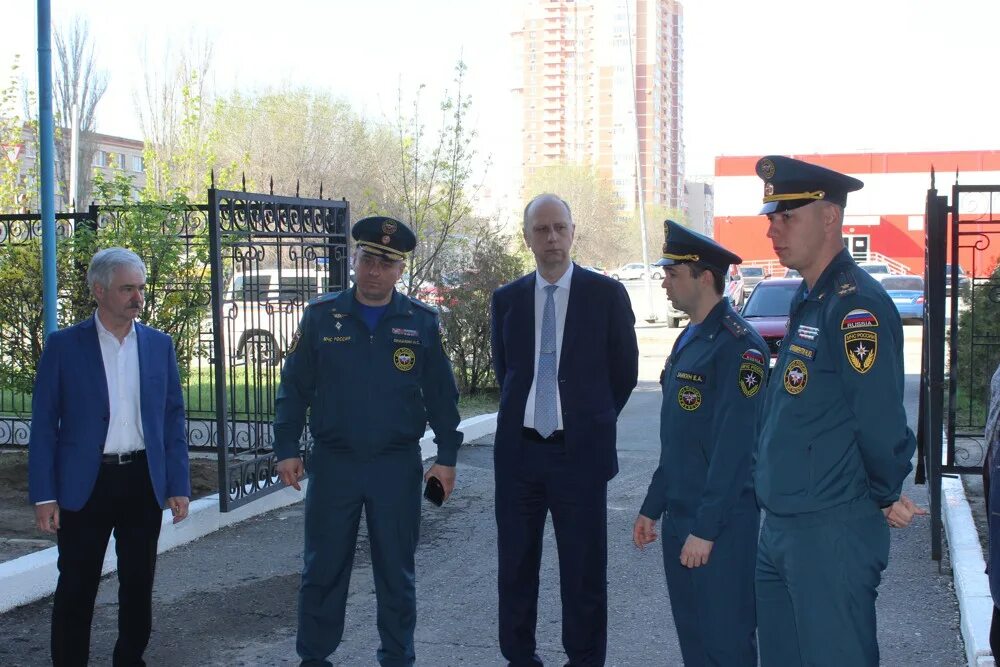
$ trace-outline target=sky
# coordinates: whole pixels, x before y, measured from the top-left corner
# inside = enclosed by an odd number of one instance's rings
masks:
[[[684,138],[688,178],[712,176],[715,156],[784,153],[1000,149],[1000,89],[995,71],[1000,62],[1000,42],[994,34],[1000,22],[1000,2],[993,0],[685,0],[684,5]],[[284,0],[278,3],[255,0],[52,0],[53,25],[61,26],[78,16],[88,20],[99,65],[109,73],[109,88],[97,111],[99,132],[141,138],[134,104],[146,67],[163,68],[164,59],[191,43],[210,41],[213,47],[212,83],[218,93],[288,86],[307,86],[343,97],[372,118],[394,118],[400,89],[408,97],[423,83],[423,99],[433,101],[450,83],[457,60],[466,62],[479,155],[491,157],[486,186],[502,193],[511,173],[513,59],[509,34],[513,26],[512,0]],[[3,7],[4,36],[0,43],[0,75],[5,79],[13,54],[20,52],[24,74],[36,86],[36,1],[8,0]]]

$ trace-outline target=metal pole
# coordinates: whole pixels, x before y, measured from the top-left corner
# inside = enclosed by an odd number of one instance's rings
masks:
[[[642,170],[636,82],[637,75],[631,27],[629,2],[625,0],[625,12],[629,45],[629,54],[631,69],[631,76],[635,138],[634,156],[637,200],[641,238],[642,258],[645,275],[645,283],[648,308],[648,314],[646,321],[651,323],[657,320],[653,302],[651,273],[648,250],[644,198],[644,192],[642,182]]]
[[[40,191],[40,205],[42,228],[43,313],[45,336],[57,329],[56,307],[57,301],[55,213],[54,208],[54,127],[52,99],[51,52],[51,40],[50,27],[51,21],[50,0],[37,0],[37,11],[38,72],[39,80],[39,162],[41,186]]]
[[[78,195],[78,172],[79,150],[79,105],[75,100],[72,107],[70,167],[69,203],[75,213],[77,209]]]

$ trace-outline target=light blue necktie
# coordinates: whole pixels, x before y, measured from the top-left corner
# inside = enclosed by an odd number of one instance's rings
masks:
[[[547,292],[543,312],[536,386],[534,419],[535,429],[541,436],[547,438],[557,429],[558,419],[556,411],[557,382],[556,336],[554,295],[557,285],[549,285],[544,288]]]

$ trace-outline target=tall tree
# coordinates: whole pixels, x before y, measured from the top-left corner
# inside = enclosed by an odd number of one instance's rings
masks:
[[[525,198],[529,199],[537,194],[548,192],[558,195],[569,204],[575,226],[574,255],[582,263],[610,267],[616,266],[630,259],[630,245],[627,236],[628,226],[621,212],[620,202],[609,182],[594,167],[569,165],[554,165],[537,169],[525,184]]]
[[[161,67],[155,67],[144,57],[144,90],[135,96],[146,148],[144,152],[145,188],[147,196],[166,198],[175,193],[182,193],[194,201],[203,201],[210,179],[210,172],[215,163],[214,140],[210,126],[211,110],[206,83],[212,60],[212,44],[206,40],[197,44],[193,43],[178,53],[167,47]]]
[[[423,123],[419,88],[413,102],[412,113],[404,114],[401,90],[395,129],[397,161],[381,175],[385,191],[384,212],[407,221],[417,235],[418,245],[408,259],[407,289],[416,290],[427,280],[438,278],[449,258],[451,242],[456,229],[472,210],[471,204],[480,188],[472,183],[473,167],[477,155],[473,142],[477,133],[467,124],[472,101],[464,87],[467,66],[460,60],[455,67],[454,94],[446,91],[440,104],[441,122],[436,135],[428,133]]]
[[[216,103],[212,122],[216,145],[217,163],[246,165],[248,187],[267,190],[273,184],[275,194],[293,194],[298,186],[301,196],[316,197],[322,185],[324,197],[347,198],[356,210],[363,210],[368,199],[372,198],[371,188],[379,173],[372,163],[374,159],[388,160],[384,147],[373,146],[370,141],[370,125],[353,110],[349,104],[328,94],[302,88],[269,90],[256,94],[234,92]]]
[[[57,135],[56,148],[57,155],[56,178],[61,183],[65,206],[76,202],[78,207],[89,201],[92,190],[92,164],[96,148],[93,136],[96,128],[96,114],[97,106],[106,91],[108,83],[107,72],[97,68],[94,53],[94,47],[87,22],[77,16],[67,28],[55,30],[57,62],[54,90],[54,109],[60,129]],[[77,108],[79,135],[79,145],[77,157],[78,193],[70,193],[72,127],[74,114],[74,104]]]
[[[656,205],[647,204],[645,209],[646,225],[646,233],[649,262],[655,262],[660,258],[664,239],[664,229],[663,222],[668,219],[688,227],[687,215],[684,210]],[[640,224],[638,210],[636,210],[631,219],[629,225],[628,240],[629,256],[638,262],[642,257]]]
[[[33,120],[26,123],[15,111],[19,99],[25,97],[24,104],[26,108],[30,107],[34,97],[30,91],[23,90],[18,73],[19,67],[19,59],[16,55],[11,65],[9,82],[0,90],[0,213],[16,213],[37,207],[37,180],[24,172],[25,159],[29,141],[33,146],[37,156],[37,123]],[[18,236],[9,230],[0,230],[11,236]],[[37,168],[37,159],[33,162]]]

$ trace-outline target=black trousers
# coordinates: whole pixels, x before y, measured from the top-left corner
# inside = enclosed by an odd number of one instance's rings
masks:
[[[546,516],[551,511],[558,553],[562,610],[562,642],[570,667],[599,667],[605,664],[607,639],[607,482],[592,472],[569,453],[564,443],[543,443],[523,440],[519,461],[502,470],[496,469],[495,509],[498,531],[499,640],[501,651],[512,667],[537,667],[543,664],[535,651],[539,574]]]
[[[162,514],[153,491],[145,457],[125,465],[102,465],[93,491],[85,506],[78,511],[60,510],[60,528],[57,534],[59,576],[54,600],[51,641],[52,662],[58,667],[86,666],[89,658],[91,625],[104,557],[112,530],[115,534],[119,584],[118,603],[118,639],[114,649],[113,666],[128,667],[145,664],[142,657],[149,640],[152,624],[151,606],[157,544]]]

